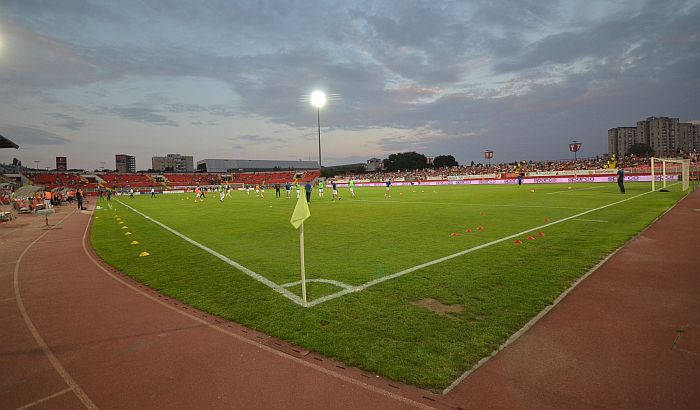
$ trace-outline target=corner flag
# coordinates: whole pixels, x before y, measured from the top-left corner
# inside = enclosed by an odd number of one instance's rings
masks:
[[[290,221],[293,226],[297,229],[303,224],[306,219],[310,217],[310,213],[307,202],[304,195],[300,195],[298,198],[297,203]]]
[[[297,229],[299,229],[300,235],[300,252],[301,274],[302,298],[304,307],[308,307],[307,301],[305,272],[304,249],[304,221],[311,216],[306,199],[304,195],[300,195],[297,200],[297,203],[290,221],[293,226]]]

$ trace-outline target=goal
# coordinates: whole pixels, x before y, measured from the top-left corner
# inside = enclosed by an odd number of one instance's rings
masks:
[[[666,190],[671,187],[685,191],[689,190],[690,184],[690,159],[679,159],[657,158],[651,157],[651,169],[652,191],[655,191],[657,188]]]

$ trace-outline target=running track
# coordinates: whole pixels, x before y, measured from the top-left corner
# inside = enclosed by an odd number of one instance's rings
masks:
[[[596,270],[524,334],[443,396],[385,380],[225,321],[191,309],[124,278],[97,261],[86,242],[91,214],[63,206],[51,219],[52,229],[43,229],[43,219],[28,216],[0,225],[0,409],[31,408],[259,408],[263,409],[544,408],[700,408],[700,191],[696,191]]]

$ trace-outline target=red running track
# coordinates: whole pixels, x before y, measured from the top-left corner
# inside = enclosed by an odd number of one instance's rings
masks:
[[[98,261],[86,243],[91,213],[62,208],[50,219],[54,229],[43,229],[44,220],[28,216],[0,226],[0,408],[249,408],[284,409],[515,408],[700,408],[700,224],[700,191],[694,193],[603,264],[519,338],[443,396],[385,380],[226,321],[193,310],[122,277]]]

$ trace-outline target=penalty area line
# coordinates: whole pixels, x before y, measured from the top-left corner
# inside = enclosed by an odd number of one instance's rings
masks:
[[[184,240],[197,247],[214,256],[247,275],[257,281],[265,285],[297,304],[303,307],[303,302],[301,298],[279,285],[244,266],[192,239],[162,223],[124,203],[115,199],[115,201],[145,218],[145,219],[154,223]]]

